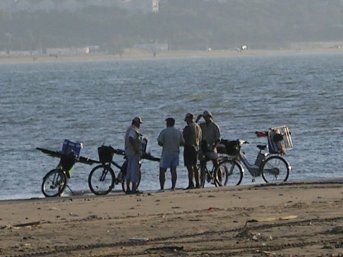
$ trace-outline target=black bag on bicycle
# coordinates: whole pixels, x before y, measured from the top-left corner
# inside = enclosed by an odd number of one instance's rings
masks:
[[[59,163],[59,167],[60,165],[65,172],[66,170],[67,177],[70,178],[70,171],[74,165],[76,161],[76,157],[75,153],[71,152],[67,152],[69,153],[62,153],[61,158]]]
[[[113,158],[114,152],[113,148],[111,146],[107,146],[103,145],[99,147],[98,146],[98,151],[99,159],[102,164],[109,163],[111,163]]]
[[[217,148],[219,153],[225,154],[233,156],[237,156],[239,153],[240,149],[240,145],[238,140],[233,140],[233,141],[222,139],[220,142],[221,147],[219,147]]]

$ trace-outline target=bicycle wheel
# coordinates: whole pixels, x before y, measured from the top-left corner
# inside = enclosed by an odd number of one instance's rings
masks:
[[[59,168],[56,168],[50,171],[44,176],[41,188],[43,194],[47,197],[53,197],[60,196],[63,192],[67,184],[67,178],[65,172],[63,172],[63,170]]]
[[[221,186],[229,185],[232,186],[238,185],[241,183],[243,176],[243,170],[241,166],[234,160],[226,160],[222,162],[221,162],[216,170],[216,177],[217,183]],[[222,176],[220,180],[218,179],[218,175]]]
[[[262,163],[261,170],[262,176],[265,182],[268,183],[274,183],[283,182],[287,181],[289,174],[290,167],[286,160],[280,156],[272,156],[268,158]]]
[[[221,165],[221,163],[219,163],[218,167],[215,169],[214,174],[214,183],[216,187],[221,186],[225,186],[227,184],[228,178],[229,173],[227,167],[225,165]]]
[[[115,176],[114,172],[110,166],[104,165],[99,165],[92,169],[92,170],[89,175],[88,180],[88,184],[91,191],[96,195],[105,195],[107,194],[114,188]]]

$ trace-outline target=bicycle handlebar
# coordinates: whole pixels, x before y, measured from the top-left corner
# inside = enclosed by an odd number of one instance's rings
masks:
[[[251,144],[247,141],[242,139],[238,139],[238,140],[240,144],[240,145],[249,144]]]

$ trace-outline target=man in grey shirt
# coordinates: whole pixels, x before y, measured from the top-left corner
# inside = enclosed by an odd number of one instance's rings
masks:
[[[171,169],[171,175],[172,185],[171,189],[174,190],[175,188],[177,177],[176,169],[179,164],[179,160],[180,146],[184,145],[184,140],[182,134],[178,129],[174,128],[175,122],[175,118],[166,118],[166,128],[161,131],[159,135],[157,140],[159,145],[162,146],[162,154],[160,164],[160,173],[159,177],[160,181],[160,186],[161,190],[164,190],[165,177],[165,173],[169,167]]]
[[[142,123],[142,119],[140,117],[136,117],[132,120],[132,124],[128,128],[125,135],[125,153],[128,162],[127,167],[126,176],[127,190],[126,194],[134,193],[138,193],[137,189],[137,185],[139,181],[139,177],[140,167],[139,165],[140,157],[142,154],[142,148],[141,137],[139,131],[140,127]],[[132,188],[130,190],[130,184],[132,184]]]

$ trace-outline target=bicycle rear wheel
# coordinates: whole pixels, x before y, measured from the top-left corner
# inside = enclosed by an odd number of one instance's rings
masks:
[[[41,188],[43,194],[47,197],[53,197],[60,196],[63,192],[64,191],[67,184],[67,178],[65,172],[60,168],[56,168],[50,171],[44,176]]]
[[[115,176],[114,172],[110,166],[104,165],[99,165],[92,169],[92,170],[89,175],[88,180],[88,184],[91,191],[92,192],[96,195],[105,195],[109,193],[114,187],[115,180]]]
[[[290,167],[286,160],[283,157],[279,156],[271,156],[264,161],[261,167],[261,169],[262,177],[266,183],[278,183],[287,181],[289,174]]]
[[[234,160],[226,160],[222,162],[220,162],[218,167],[216,171],[216,181],[217,179],[217,174],[221,174],[224,176],[221,178],[221,184],[222,186],[227,185],[233,186],[238,185],[241,183],[243,176],[243,170],[241,166]],[[218,179],[217,183],[219,183],[220,182]]]

